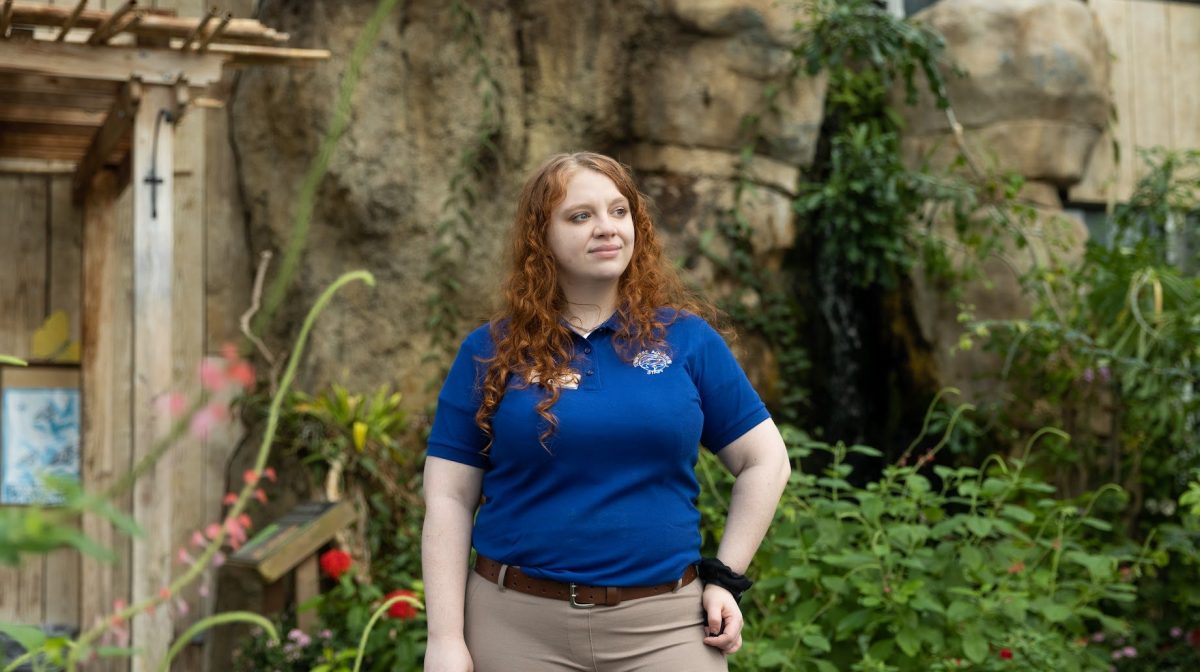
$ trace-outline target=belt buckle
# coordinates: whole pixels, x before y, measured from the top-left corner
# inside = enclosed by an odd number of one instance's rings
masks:
[[[571,607],[579,609],[590,609],[597,605],[593,603],[581,603],[577,601],[576,584],[572,582],[569,585],[569,602]]]

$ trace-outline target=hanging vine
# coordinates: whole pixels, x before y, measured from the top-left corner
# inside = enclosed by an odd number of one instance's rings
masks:
[[[444,377],[461,335],[460,328],[463,316],[460,299],[462,288],[461,269],[471,250],[471,235],[475,228],[474,214],[479,200],[479,189],[498,154],[497,141],[502,131],[503,109],[501,103],[502,90],[486,51],[484,33],[479,15],[464,0],[455,0],[450,7],[455,23],[455,39],[465,45],[468,57],[474,66],[473,84],[478,91],[481,108],[479,118],[471,137],[463,146],[449,182],[449,191],[442,205],[442,216],[434,227],[435,244],[430,256],[430,266],[423,279],[432,290],[426,302],[427,314],[425,325],[432,341],[427,361],[435,362],[438,369],[429,384],[437,384]]]

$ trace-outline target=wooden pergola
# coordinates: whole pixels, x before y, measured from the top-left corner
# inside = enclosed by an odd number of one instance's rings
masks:
[[[142,8],[130,0],[114,11],[91,11],[84,0],[71,7],[0,0],[0,173],[72,173],[72,195],[83,211],[82,290],[83,451],[101,455],[94,470],[111,478],[116,467],[104,465],[103,455],[117,442],[130,441],[134,461],[149,453],[156,439],[167,434],[172,419],[157,412],[154,401],[174,387],[197,362],[176,362],[172,350],[172,329],[198,316],[180,315],[192,308],[174,304],[176,222],[174,218],[174,141],[177,124],[190,108],[221,106],[229,91],[222,77],[227,68],[263,64],[295,65],[329,59],[329,51],[284,47],[289,37],[257,22],[211,11],[202,17],[182,17],[166,11]],[[146,535],[132,544],[130,599],[135,601],[155,593],[171,579],[171,506],[158,505],[173,496],[163,464],[135,485],[132,514]],[[133,644],[152,660],[159,660],[174,636],[171,620],[149,616],[135,619]],[[126,188],[132,188],[133,225],[116,225],[116,202]],[[84,533],[110,539],[106,524],[84,518]],[[131,419],[113,413],[113,399],[130,399]],[[132,358],[107,356],[133,344]]]

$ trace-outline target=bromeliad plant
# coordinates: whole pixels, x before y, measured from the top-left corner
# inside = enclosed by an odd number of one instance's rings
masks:
[[[1064,433],[1049,428],[1032,435],[1019,458],[990,457],[979,467],[952,468],[934,463],[954,429],[952,421],[938,444],[916,457],[913,447],[876,482],[855,486],[848,455],[882,457],[873,447],[821,443],[790,427],[784,432],[794,461],[824,461],[820,472],[794,471],[770,534],[759,553],[753,571],[759,577],[747,611],[748,632],[746,649],[730,660],[734,668],[750,670],[893,670],[897,672],[962,669],[1010,669],[1107,670],[1110,663],[1085,637],[1097,628],[1116,633],[1128,631],[1124,623],[1108,615],[1111,605],[1135,599],[1134,577],[1150,559],[1136,548],[1098,546],[1093,536],[1112,527],[1091,513],[1098,500],[1123,498],[1120,489],[1110,486],[1074,500],[1054,499],[1054,489],[1025,469],[1034,444],[1068,440]],[[706,518],[723,506],[706,486],[701,505]],[[708,458],[700,467],[702,479],[715,481],[721,473]],[[719,530],[705,539],[708,544],[719,538]]]

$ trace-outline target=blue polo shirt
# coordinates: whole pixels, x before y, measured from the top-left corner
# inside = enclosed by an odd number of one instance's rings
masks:
[[[535,577],[593,585],[626,586],[652,585],[677,580],[686,566],[699,560],[700,537],[695,468],[700,443],[715,453],[770,416],[721,336],[704,319],[684,313],[666,328],[666,347],[639,351],[632,362],[621,359],[612,339],[619,320],[616,315],[585,338],[573,334],[577,386],[567,386],[552,409],[559,426],[543,448],[538,437],[545,425],[534,408],[544,393],[539,386],[508,387],[492,421],[494,443],[485,455],[486,437],[474,422],[486,366],[478,360],[491,356],[495,347],[486,324],[464,340],[441,392],[427,454],[483,469],[483,496],[473,531],[473,546],[484,556],[519,567]]]

